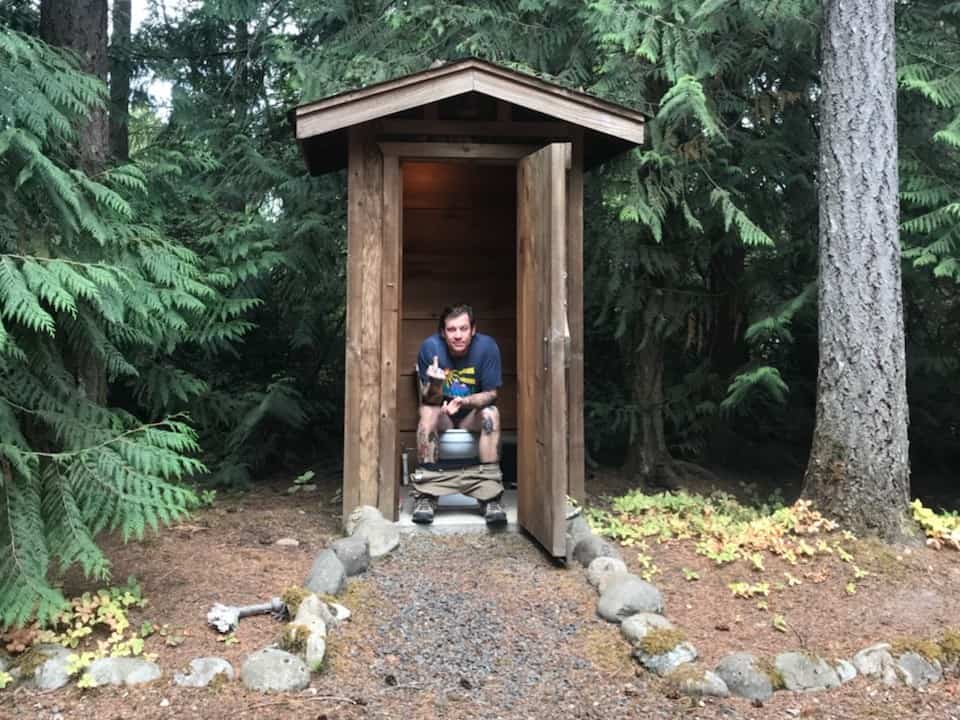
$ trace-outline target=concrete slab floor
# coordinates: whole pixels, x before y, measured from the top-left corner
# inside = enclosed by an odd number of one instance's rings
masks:
[[[412,510],[413,502],[410,496],[410,486],[400,486],[401,507],[397,524],[402,532],[425,532],[434,534],[484,532],[518,532],[517,515],[517,492],[514,488],[505,490],[502,499],[502,503],[507,514],[507,525],[491,530],[487,528],[479,504],[475,499],[459,494],[450,495],[439,498],[439,504],[432,525],[422,525],[412,522]]]

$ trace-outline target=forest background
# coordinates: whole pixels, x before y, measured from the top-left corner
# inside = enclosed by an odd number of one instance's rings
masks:
[[[3,624],[50,616],[64,601],[49,576],[78,562],[88,575],[103,576],[110,567],[95,539],[109,529],[131,536],[188,512],[202,488],[236,488],[342,457],[346,234],[344,174],[308,177],[291,131],[287,111],[302,102],[427,68],[434,63],[475,55],[648,112],[650,143],[589,175],[585,197],[586,438],[590,462],[621,467],[639,482],[668,485],[682,478],[686,461],[787,480],[802,475],[813,434],[817,371],[817,166],[820,82],[820,3],[810,0],[509,0],[491,2],[219,0],[173,6],[151,1],[147,19],[131,33],[129,0],[113,2],[112,37],[107,37],[107,0],[76,2],[102,37],[103,59],[71,55],[41,18],[41,7],[63,11],[63,0],[9,0],[0,9],[0,540],[0,616]],[[913,490],[946,502],[960,454],[960,2],[896,1],[902,247]],[[168,106],[158,106],[148,91],[159,80],[173,87]],[[88,133],[99,122],[103,143]]]

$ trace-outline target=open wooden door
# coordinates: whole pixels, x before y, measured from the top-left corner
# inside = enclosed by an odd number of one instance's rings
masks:
[[[566,369],[570,345],[570,335],[567,318],[567,170],[570,164],[571,144],[557,142],[523,158],[518,163],[517,245],[518,249],[517,275],[518,469],[518,522],[554,556],[565,556],[565,499],[568,486]]]

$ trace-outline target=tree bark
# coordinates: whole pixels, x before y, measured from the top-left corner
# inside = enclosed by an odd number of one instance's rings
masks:
[[[679,484],[673,470],[673,459],[666,445],[663,420],[665,398],[663,383],[665,339],[656,329],[654,320],[647,311],[640,313],[633,338],[643,338],[637,346],[631,338],[625,339],[624,351],[629,359],[628,370],[631,381],[631,397],[639,410],[637,432],[628,449],[625,466],[628,473],[649,486],[676,489]]]
[[[709,307],[712,317],[710,325],[709,352],[711,366],[726,382],[748,359],[746,344],[744,340],[744,294],[741,287],[745,268],[746,248],[738,242],[729,246],[717,248],[710,259],[708,291],[716,298]]]
[[[107,0],[42,0],[40,29],[42,39],[49,44],[74,50],[80,58],[82,69],[106,82],[108,69],[107,52]],[[106,110],[99,106],[91,111],[88,122],[80,131],[80,166],[87,174],[95,174],[105,167],[108,135]]]
[[[114,0],[112,16],[113,30],[109,51],[110,71],[110,96],[109,139],[110,153],[116,161],[125,162],[129,159],[129,134],[128,130],[130,79],[130,66],[129,57],[131,33],[131,0]]]
[[[639,409],[638,435],[629,448],[627,462],[628,467],[645,480],[650,480],[655,476],[657,467],[670,457],[665,442],[663,422],[663,371],[664,365],[663,344],[652,337],[648,337],[634,354],[634,362],[632,376],[632,396]]]
[[[106,82],[108,65],[107,54],[107,0],[41,0],[40,30],[42,39],[49,44],[70,49],[77,53],[83,70]],[[107,113],[103,107],[91,108],[87,123],[80,129],[79,156],[80,167],[87,175],[94,176],[106,167],[108,139]],[[100,404],[106,404],[107,396],[106,372],[102,359],[90,350],[79,350],[76,359],[78,384],[88,398]]]
[[[910,530],[906,521],[909,499],[908,420],[899,239],[894,14],[894,4],[886,0],[826,0],[822,46],[822,77],[819,200],[819,361],[815,433],[802,493],[849,528],[894,540],[905,539]]]

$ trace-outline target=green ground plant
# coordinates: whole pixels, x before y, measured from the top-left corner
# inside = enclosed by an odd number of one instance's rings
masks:
[[[594,530],[638,551],[639,574],[647,580],[660,571],[655,562],[648,543],[690,543],[698,554],[712,561],[715,566],[741,566],[752,576],[728,582],[727,586],[734,597],[752,601],[760,611],[771,611],[772,595],[802,585],[801,576],[815,570],[811,566],[802,572],[776,569],[782,580],[768,577],[775,570],[767,565],[771,556],[794,566],[810,566],[829,559],[850,571],[842,581],[844,591],[850,596],[857,592],[859,582],[870,574],[855,562],[856,536],[814,510],[808,501],[800,500],[788,507],[779,495],[764,499],[746,487],[748,502],[742,502],[730,494],[718,491],[704,497],[683,491],[646,494],[638,489],[610,500],[607,508],[589,508],[586,515]],[[949,527],[949,519],[931,515],[930,526],[938,528],[942,538]],[[785,633],[788,623],[783,615],[776,614],[772,622],[775,629]],[[686,581],[698,580],[701,576],[692,568],[680,568]]]
[[[938,513],[924,506],[918,498],[911,503],[913,517],[926,534],[928,546],[938,550],[945,547],[960,551],[960,513],[945,511]]]
[[[98,658],[141,656],[151,660],[154,656],[144,653],[144,639],[153,633],[153,623],[143,622],[137,629],[131,626],[130,611],[145,608],[149,604],[135,578],[130,577],[125,585],[103,588],[70,599],[67,608],[56,616],[47,628],[41,629],[36,624],[19,631],[19,635],[7,644],[9,648],[14,642],[20,651],[13,665],[24,670],[43,658],[39,655],[34,656],[33,646],[43,643],[59,644],[76,652],[69,655],[67,668],[70,675],[77,678],[77,688],[93,687],[92,677],[85,671]],[[13,681],[9,674],[3,672],[0,676],[0,691]]]
[[[837,525],[813,509],[808,501],[801,500],[787,507],[778,498],[755,507],[742,504],[730,494],[718,492],[703,497],[683,491],[648,494],[635,490],[612,500],[609,510],[593,508],[588,511],[588,519],[595,530],[628,546],[640,545],[649,539],[659,542],[686,540],[694,542],[697,553],[722,565],[744,560],[757,572],[764,572],[764,554],[769,553],[795,565],[803,557],[810,558],[820,554],[835,554],[849,562],[853,556],[836,541],[831,545],[824,539],[813,545],[805,538],[838,530]],[[842,539],[851,541],[856,538],[847,532]]]

